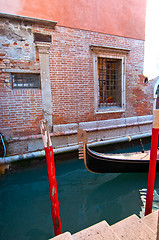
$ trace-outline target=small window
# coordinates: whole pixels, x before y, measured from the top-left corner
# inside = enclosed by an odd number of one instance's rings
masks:
[[[98,108],[109,107],[121,107],[122,103],[121,94],[122,74],[122,60],[120,59],[110,58],[98,57],[98,95],[99,93],[98,100]]]
[[[94,109],[96,114],[106,113],[113,112],[124,112],[126,103],[126,55],[130,53],[130,49],[118,48],[106,46],[94,45],[90,45],[90,49],[93,54],[93,59],[94,81]]]
[[[40,79],[40,74],[23,73],[13,73],[15,74],[11,74],[12,87],[13,89],[30,88],[41,88]]]
[[[34,41],[37,42],[46,42],[51,43],[52,41],[52,36],[51,35],[47,35],[38,33],[34,33]]]
[[[121,56],[113,54],[114,55],[104,54],[94,54],[94,83],[95,109],[95,113],[119,112],[124,111],[125,111],[125,81],[126,83],[125,76],[125,56]]]

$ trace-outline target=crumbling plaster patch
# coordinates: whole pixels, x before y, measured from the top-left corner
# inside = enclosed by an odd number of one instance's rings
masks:
[[[16,59],[20,60],[21,59],[29,61],[35,61],[36,57],[35,51],[34,38],[32,31],[32,27],[28,24],[26,25],[21,22],[20,23],[15,21],[13,22],[14,21],[11,22],[7,20],[1,19],[0,22],[0,43],[1,53],[5,54],[5,58],[9,58]]]

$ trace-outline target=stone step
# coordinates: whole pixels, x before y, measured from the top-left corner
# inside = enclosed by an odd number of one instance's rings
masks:
[[[137,215],[133,215],[111,226],[105,221],[103,221],[85,229],[72,235],[68,232],[66,232],[62,234],[51,239],[49,240],[122,240],[139,240],[137,239],[144,240],[156,240],[157,234],[158,221],[158,217],[159,211],[156,211],[140,219]]]
[[[155,211],[150,214],[146,216],[145,216],[142,218],[141,219],[150,229],[151,227],[151,230],[157,234],[158,219],[159,211]]]
[[[112,240],[120,240],[120,239],[113,231],[106,221],[103,221],[101,222],[83,230],[72,235],[73,240],[105,240],[103,239]]]
[[[149,228],[141,219],[134,214],[134,215],[131,216],[111,226],[112,230],[117,234],[120,239],[125,240],[149,240],[155,240],[156,238],[156,233]]]
[[[64,232],[66,233],[61,234],[50,239],[48,240],[73,240],[72,235],[68,232]]]

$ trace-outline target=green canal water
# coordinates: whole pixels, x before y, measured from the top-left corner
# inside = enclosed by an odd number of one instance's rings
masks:
[[[64,162],[56,162],[56,171],[60,209],[63,232],[70,231],[72,234],[105,219],[110,225],[134,213],[139,216],[142,207],[142,203],[139,190],[147,187],[147,173],[133,173],[115,174],[111,173],[107,174],[96,174],[88,172],[85,168],[83,161],[75,158]],[[43,166],[34,168],[25,169],[0,176],[0,240],[10,240],[14,239],[19,240],[45,240],[54,236],[50,207],[49,189],[46,166]],[[155,188],[158,193],[159,187],[159,173],[156,173],[156,179]]]

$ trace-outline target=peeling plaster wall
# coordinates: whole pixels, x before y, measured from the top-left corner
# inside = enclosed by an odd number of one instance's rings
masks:
[[[35,61],[36,59],[36,54],[35,47],[33,42],[34,40],[31,26],[20,24],[17,22],[12,23],[9,21],[5,21],[1,19],[0,22],[0,42],[1,54],[5,54],[5,57],[17,60]]]
[[[11,73],[40,73],[39,55],[34,42],[34,32],[42,32],[46,33],[51,31],[43,27],[38,27],[34,24],[25,23],[21,21],[12,20],[10,19],[0,18],[0,92],[0,113],[1,111],[0,120],[0,131],[6,139],[11,139],[15,137],[28,135],[40,133],[39,121],[43,118],[42,109],[42,96],[41,89],[12,89],[11,78]],[[29,151],[24,146],[24,152]]]

